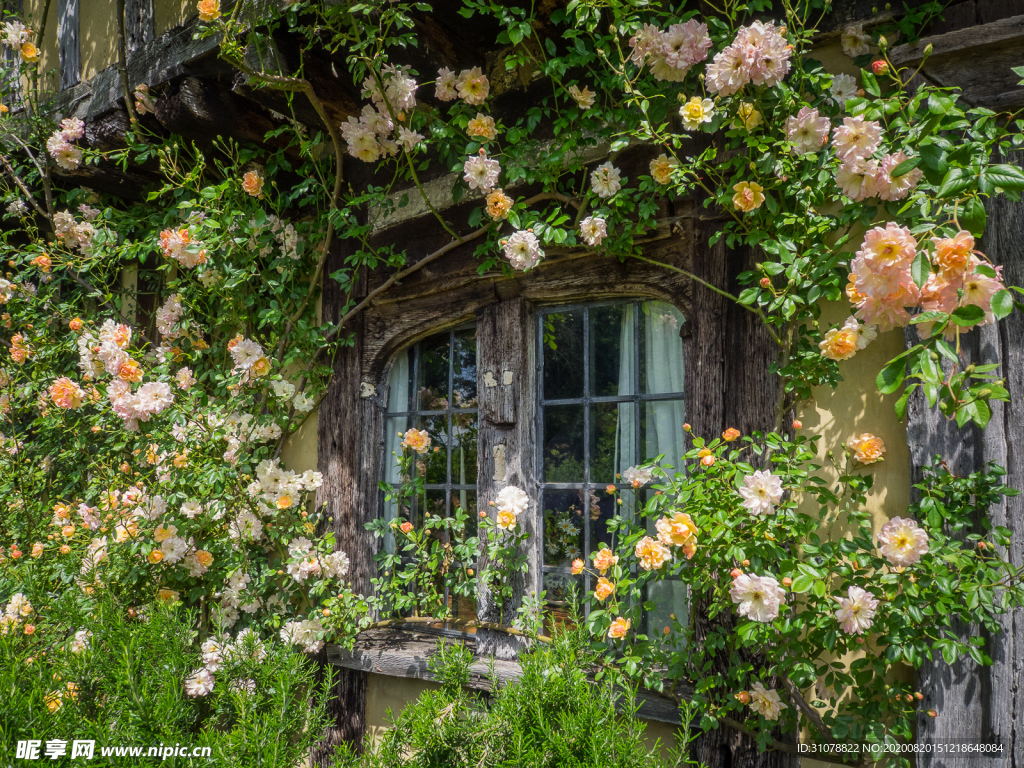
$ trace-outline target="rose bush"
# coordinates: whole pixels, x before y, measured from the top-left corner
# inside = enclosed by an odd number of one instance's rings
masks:
[[[780,390],[771,435],[697,437],[675,473],[647,465],[623,476],[645,503],[640,517],[617,520],[615,548],[582,554],[572,569],[593,568],[598,581],[589,620],[600,648],[649,686],[695,682],[706,728],[722,723],[755,732],[766,746],[773,726],[811,723],[817,738],[879,741],[909,736],[915,696],[890,676],[895,664],[917,665],[932,652],[987,661],[982,648],[946,633],[951,617],[984,622],[1019,598],[1018,575],[999,555],[1008,534],[1001,529],[952,537],[1002,492],[998,468],[964,479],[938,473],[914,509],[897,512],[876,537],[863,501],[871,482],[863,467],[884,459],[884,445],[869,433],[849,438],[856,471],[842,464],[834,489],[816,472],[814,438],[785,436],[786,415],[818,385],[839,386],[841,366],[887,329],[914,326],[916,343],[877,372],[879,391],[900,394],[895,413],[901,419],[915,387],[957,424],[987,424],[991,402],[1009,396],[993,365],[966,365],[960,359],[962,335],[1007,316],[1016,305],[998,267],[977,249],[988,197],[1024,190],[1024,172],[998,159],[1022,141],[1018,125],[987,109],[961,107],[954,91],[909,85],[913,74],[885,58],[890,38],[914,34],[937,9],[933,3],[875,30],[847,29],[842,44],[861,70],[859,78],[825,71],[811,50],[818,2],[784,7],[784,19],[756,20],[766,2],[709,15],[574,0],[541,22],[531,9],[467,0],[462,13],[498,21],[502,72],[548,83],[548,89],[515,114],[494,108],[498,85],[481,67],[418,73],[404,60],[422,4],[291,2],[286,12],[254,20],[244,1],[223,14],[218,0],[198,3],[204,35],[221,35],[220,54],[260,86],[309,100],[323,126],[279,120],[273,152],[219,139],[206,149],[154,137],[134,121],[126,149],[100,152],[84,143],[82,122],[47,112],[33,31],[20,20],[6,21],[3,41],[14,55],[17,92],[0,124],[6,225],[0,247],[10,270],[0,281],[7,352],[2,375],[3,450],[0,590],[45,606],[49,594],[74,589],[84,604],[108,589],[140,607],[157,596],[197,607],[207,637],[230,628],[274,632],[312,652],[327,639],[348,641],[374,611],[444,613],[436,597],[445,578],[470,595],[480,582],[506,601],[510,575],[524,567],[516,518],[524,504],[510,489],[479,522],[492,567],[468,579],[473,539],[460,539],[457,557],[440,549],[430,530],[463,532],[468,520],[440,518],[416,532],[397,519],[394,534],[413,563],[385,555],[376,597],[355,595],[345,584],[346,564],[308,498],[322,479],[281,467],[281,447],[324,391],[338,347],[350,342],[345,322],[366,303],[351,298],[361,268],[415,269],[398,245],[373,246],[369,234],[398,206],[396,191],[414,189],[456,244],[476,241],[481,270],[529,270],[566,248],[587,249],[596,258],[651,260],[642,249],[665,200],[694,199],[726,216],[714,239],[755,250],[759,259],[733,300],[759,317],[777,349]],[[362,90],[361,112],[336,125],[308,79],[253,67],[248,51],[269,49],[277,32],[344,54],[350,78]],[[721,621],[696,652],[689,623],[645,627],[643,587],[668,575],[682,579]],[[159,166],[162,181],[139,204],[100,198],[61,173],[112,163]],[[479,202],[454,229],[423,189],[426,170],[453,172],[452,200]],[[314,299],[323,279],[336,281],[350,298],[337,326],[318,322]],[[343,152],[389,181],[356,189],[345,186]],[[647,173],[625,176],[618,158],[637,147],[654,148]],[[344,269],[324,276],[325,255],[337,238],[354,245]],[[823,300],[848,302],[849,318],[832,328],[820,322]],[[153,112],[155,92],[134,82],[134,114]],[[147,307],[121,283],[126,267],[138,273]],[[405,435],[406,463],[424,448],[422,434]],[[408,471],[409,486],[389,489],[399,504],[417,489]],[[735,660],[727,675],[713,669],[714,654]],[[847,667],[834,659],[867,650]],[[28,628],[14,616],[7,631]]]

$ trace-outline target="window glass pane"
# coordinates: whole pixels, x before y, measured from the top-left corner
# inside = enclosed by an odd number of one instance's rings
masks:
[[[421,505],[420,514],[416,524],[422,525],[424,518],[428,515],[436,517],[447,517],[446,493],[444,489],[426,489],[421,498]],[[432,529],[432,538],[444,543],[446,539],[446,534],[442,528]]]
[[[476,382],[477,378],[476,361],[476,328],[455,332],[454,337],[454,350],[452,360],[453,374],[452,395],[454,408],[477,408],[477,389]]]
[[[683,355],[680,331],[684,320],[682,314],[673,306],[665,302],[646,302],[641,305],[640,320],[640,370],[641,392],[645,394],[683,393]]]
[[[544,366],[543,397],[547,400],[582,397],[584,384],[583,345],[583,310],[575,310],[541,315],[543,331],[543,357]]]
[[[466,526],[462,536],[467,539],[478,535],[478,513],[479,509],[476,502],[476,491],[469,489],[453,489],[451,495],[452,517],[460,510],[467,514]]]
[[[600,549],[602,543],[613,549],[613,537],[608,528],[609,521],[614,517],[624,513],[623,507],[616,504],[615,497],[604,489],[595,487],[591,489],[589,523],[591,527],[589,551],[594,552]]]
[[[585,594],[584,575],[574,576],[568,573],[544,573],[543,586],[546,596],[545,627],[546,633],[550,636],[553,627],[571,626],[570,621],[570,605],[569,600],[571,593],[575,589],[575,598],[578,602]]]
[[[647,589],[648,593],[647,599],[655,603],[656,607],[646,613],[647,630],[650,635],[662,635],[666,626],[674,630],[676,621],[684,627],[689,623],[689,600],[688,589],[683,582],[675,580],[665,580],[649,583]],[[676,616],[674,622],[672,616]]]
[[[459,485],[475,484],[477,479],[477,442],[478,436],[477,417],[476,413],[457,412],[453,414],[451,483]]]
[[[590,452],[591,459],[590,482],[604,485],[618,481],[615,476],[636,463],[636,405],[633,401],[624,403],[599,403],[591,407],[590,439],[591,443]]]
[[[444,410],[448,408],[449,385],[449,332],[428,338],[419,344],[419,386],[418,409],[423,410]]]
[[[684,401],[680,400],[647,401],[640,403],[641,444],[644,459],[652,459],[661,453],[665,455],[662,465],[676,467],[680,465],[679,459],[685,452],[682,426],[684,419]]]
[[[417,475],[423,477],[426,484],[445,484],[448,478],[447,449],[448,442],[447,415],[434,415],[432,416],[420,416],[419,421],[419,429],[426,429],[431,438],[431,444],[426,454],[416,456]]]
[[[549,406],[544,409],[544,429],[543,448],[544,482],[584,482],[584,405],[565,405],[563,406]]]
[[[595,307],[590,310],[590,358],[591,396],[634,395],[635,348],[634,343],[634,303],[616,305]]]
[[[546,491],[544,496],[544,565],[570,567],[572,560],[583,556],[585,515],[584,490],[568,490]]]

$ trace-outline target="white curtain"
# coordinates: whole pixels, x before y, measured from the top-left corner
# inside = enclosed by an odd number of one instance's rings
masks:
[[[388,412],[403,412],[409,410],[409,388],[410,358],[409,351],[405,350],[396,357],[392,368],[389,385]],[[386,445],[387,449],[385,458],[386,470],[383,476],[386,482],[397,487],[401,482],[399,467],[394,454],[401,454],[401,446],[402,438],[399,433],[403,433],[410,427],[410,418],[406,416],[389,417],[386,422]],[[394,501],[384,501],[384,518],[389,522],[398,516],[398,504]],[[384,540],[385,550],[392,555],[396,549],[393,536],[389,533]]]
[[[645,370],[648,394],[680,393],[684,392],[682,345],[679,332],[684,319],[680,312],[672,305],[664,302],[646,302],[640,307],[645,316],[644,330],[645,342]],[[646,458],[652,458],[660,454],[666,454],[663,464],[675,467],[685,451],[683,437],[684,408],[681,400],[650,401],[645,404],[646,414]]]
[[[617,410],[614,472],[617,475],[639,462],[636,453],[636,411],[634,402],[618,403]],[[630,303],[623,307],[620,335],[620,363],[617,395],[635,395],[633,386],[635,375],[634,305]],[[622,512],[627,518],[631,518],[635,511],[633,492],[626,492],[621,495],[623,503]]]

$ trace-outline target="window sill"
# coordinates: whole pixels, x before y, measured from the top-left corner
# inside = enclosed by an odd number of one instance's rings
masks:
[[[436,677],[427,664],[436,651],[438,639],[448,643],[458,643],[459,639],[412,630],[389,628],[371,630],[361,633],[351,651],[335,645],[326,645],[327,661],[333,665],[387,676],[435,681]],[[499,686],[518,680],[521,674],[520,665],[514,661],[492,660],[477,657],[470,669],[469,688],[488,692]],[[643,719],[676,725],[680,724],[677,705],[672,700],[654,691],[642,689],[637,694],[637,715]],[[466,646],[475,653],[476,639],[465,638]]]

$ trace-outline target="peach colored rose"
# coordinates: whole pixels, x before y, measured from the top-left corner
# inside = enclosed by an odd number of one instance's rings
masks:
[[[595,567],[603,575],[619,561],[618,556],[614,554],[610,548],[606,547],[602,547],[598,551],[592,558]]]
[[[420,455],[424,454],[428,452],[431,442],[431,438],[426,430],[419,430],[412,428],[405,432],[401,446],[403,449],[410,448]]]
[[[860,463],[865,464],[870,464],[882,461],[885,450],[884,442],[879,438],[869,433],[863,433],[848,440],[848,447],[853,451],[854,459]]]
[[[732,442],[739,438],[741,434],[738,429],[732,428],[727,428],[722,434],[722,439],[727,442]]]
[[[489,217],[493,220],[497,220],[506,218],[513,205],[513,200],[509,197],[500,189],[495,189],[486,196],[486,211]]]
[[[80,318],[76,317],[69,321],[68,325],[71,330],[76,331],[80,330],[82,326],[82,322]]]
[[[640,562],[641,567],[647,570],[658,570],[667,562],[671,560],[671,552],[665,545],[649,537],[643,537],[636,545],[635,550],[635,554]]]
[[[195,557],[201,566],[208,568],[212,565],[214,558],[212,554],[205,550],[197,550]]]
[[[197,4],[197,8],[200,20],[204,22],[210,22],[215,20],[220,17],[221,13],[220,6],[220,0],[200,0]]]
[[[401,524],[400,529],[403,533],[407,534],[411,532],[413,528],[412,522],[407,521]]]
[[[617,617],[612,623],[608,632],[608,637],[615,639],[621,639],[627,634],[631,626],[631,620],[621,617]]]
[[[605,577],[600,577],[595,589],[595,595],[599,601],[603,601],[615,591],[615,585]]]
[[[735,208],[743,212],[750,212],[760,207],[763,203],[765,199],[762,186],[753,182],[741,182],[732,187],[735,193],[732,199]]]
[[[584,561],[578,558],[572,561],[571,573],[574,575],[578,575],[583,572],[584,566]]]
[[[164,555],[162,551],[158,549],[152,550],[147,557],[148,562],[151,564],[158,564],[164,559]]]

